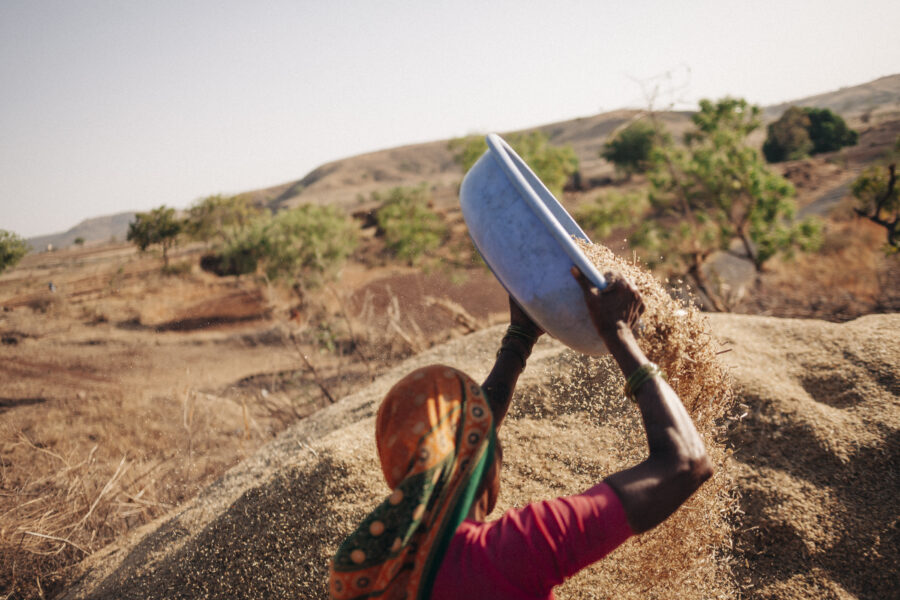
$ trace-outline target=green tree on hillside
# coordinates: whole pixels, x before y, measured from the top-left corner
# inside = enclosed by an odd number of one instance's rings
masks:
[[[775,254],[815,248],[820,238],[818,225],[811,221],[795,222],[794,189],[787,180],[768,170],[758,151],[746,144],[746,137],[760,125],[759,109],[742,99],[726,98],[716,102],[701,100],[700,111],[693,116],[694,129],[686,134],[683,146],[665,143],[654,149],[649,199],[655,218],[647,219],[631,241],[648,248],[653,256],[665,255],[667,261],[673,268],[689,275],[719,310],[726,308],[709,284],[703,270],[704,263],[714,251],[727,250],[735,237],[740,240],[747,256],[758,270]]]
[[[228,242],[249,226],[264,212],[246,196],[241,195],[235,196],[212,195],[197,201],[190,207],[185,223],[185,230],[193,239],[205,241],[216,240],[223,242]]]
[[[856,213],[885,228],[887,233],[888,252],[894,253],[900,251],[900,201],[900,188],[897,184],[897,165],[900,160],[900,136],[898,138],[893,151],[889,153],[881,163],[867,167],[853,183],[852,192],[858,201]]]
[[[650,160],[656,134],[656,130],[653,125],[645,121],[634,121],[617,133],[611,140],[607,141],[600,153],[601,157],[614,164],[618,170],[630,178],[632,174],[645,172],[650,166]]]
[[[158,244],[161,248],[164,262],[164,269],[168,269],[169,265],[167,253],[169,249],[175,245],[178,235],[182,232],[183,222],[175,217],[175,210],[164,205],[147,212],[135,214],[135,220],[130,223],[127,235],[127,240],[133,242],[142,251],[146,251],[148,247]]]
[[[828,109],[794,106],[787,109],[778,120],[770,124],[767,129],[767,137],[763,145],[763,153],[769,163],[800,159],[810,155],[837,150],[845,146],[856,145],[858,138],[857,132],[849,129],[842,118]]]
[[[350,219],[336,207],[306,204],[294,209],[284,211],[271,218],[263,216],[239,233],[224,247],[220,258],[223,272],[240,274],[256,272],[261,266],[267,279],[289,281],[299,290],[319,285],[326,279],[332,277],[356,247],[357,239],[356,229]]]
[[[515,151],[528,165],[554,195],[559,196],[570,177],[578,170],[579,162],[572,146],[555,146],[549,143],[549,139],[545,134],[536,131],[528,133],[509,136],[508,142]],[[484,136],[475,135],[451,140],[449,147],[454,153],[454,158],[462,167],[464,172],[468,171],[487,149],[487,145]]]
[[[762,150],[767,162],[772,163],[801,159],[807,156],[813,148],[813,144],[809,136],[810,119],[805,110],[799,107],[789,107],[778,120],[768,125],[767,130],[767,137],[763,145]]]
[[[855,145],[858,140],[858,133],[847,126],[843,118],[828,109],[805,108],[810,120],[809,135],[813,145],[812,154],[816,154],[838,150],[843,147]]]
[[[447,227],[441,219],[430,207],[430,199],[426,186],[413,188],[392,188],[384,198],[377,193],[372,193],[372,199],[381,204],[375,214],[379,232],[384,236],[385,243],[389,251],[410,265],[416,264],[421,258],[439,247],[447,235]]]
[[[27,242],[22,238],[16,234],[10,231],[0,229],[0,273],[16,265],[28,252],[29,248]]]

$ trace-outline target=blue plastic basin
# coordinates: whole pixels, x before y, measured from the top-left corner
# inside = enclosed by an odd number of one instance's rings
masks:
[[[504,140],[494,133],[487,136],[488,150],[467,173],[459,190],[462,212],[475,247],[503,286],[533,320],[550,335],[577,351],[591,355],[604,354],[606,350],[590,319],[581,290],[571,275],[570,268],[574,263],[600,290],[607,285],[604,279],[571,238],[589,239],[549,190]]]

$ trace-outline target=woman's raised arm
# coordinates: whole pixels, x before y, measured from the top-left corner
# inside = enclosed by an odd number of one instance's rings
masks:
[[[606,480],[620,499],[632,531],[640,533],[658,525],[677,509],[714,472],[702,441],[691,419],[676,393],[657,373],[638,345],[632,332],[644,308],[639,293],[627,280],[611,273],[606,275],[610,283],[602,292],[593,286],[577,268],[573,267],[573,275],[581,287],[594,325],[628,381],[634,386],[633,395],[641,411],[649,447],[649,457],[638,465],[609,476]]]
[[[545,332],[531,320],[510,296],[509,300],[510,312],[510,326],[502,340],[494,366],[482,385],[493,413],[495,430],[499,429],[506,414],[519,376],[524,369],[527,360],[537,339]]]

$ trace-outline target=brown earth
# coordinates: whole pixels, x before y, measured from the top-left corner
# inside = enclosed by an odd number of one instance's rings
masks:
[[[218,278],[196,267],[204,248],[188,246],[171,257],[180,275],[163,276],[160,259],[138,254],[131,245],[78,248],[29,256],[16,268],[0,277],[0,552],[0,598],[38,597],[55,592],[69,566],[122,534],[153,520],[193,496],[284,428],[352,390],[409,354],[498,320],[506,310],[506,295],[485,269],[420,276],[411,268],[348,265],[339,281],[307,299],[305,307],[291,319],[297,301],[289,292],[248,279]]]

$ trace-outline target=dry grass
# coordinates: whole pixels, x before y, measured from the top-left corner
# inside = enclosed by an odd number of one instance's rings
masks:
[[[828,225],[822,249],[817,254],[799,255],[792,259],[773,260],[762,277],[757,289],[735,307],[736,312],[784,317],[819,318],[832,321],[847,321],[866,314],[895,312],[900,310],[900,287],[897,283],[900,270],[900,255],[884,255],[884,229],[851,215],[842,216],[841,211],[848,211],[851,203],[845,203],[838,207],[837,213]]]
[[[61,455],[38,446],[20,431],[11,445],[20,445],[26,454],[32,454],[28,474],[4,465],[2,472],[2,513],[0,520],[0,588],[6,590],[7,598],[46,597],[64,576],[66,568],[135,526],[146,523],[171,507],[156,497],[160,463],[142,466],[124,455],[110,474],[109,464],[97,458],[97,445],[84,456]],[[4,440],[15,437],[4,431]]]
[[[0,315],[5,368],[0,369],[0,585],[0,600],[52,597],[66,581],[72,566],[101,548],[180,505],[279,432],[327,404],[326,394],[338,399],[399,360],[433,344],[410,315],[402,315],[395,295],[386,310],[379,310],[369,301],[351,307],[343,291],[323,289],[307,312],[304,324],[258,325],[247,331],[210,337],[204,332],[160,336],[144,325],[193,317],[192,306],[231,309],[230,299],[239,296],[228,287],[209,288],[202,275],[184,280],[164,282],[169,295],[154,299],[154,284],[160,277],[125,282],[108,301],[108,291],[73,299],[65,293],[35,295],[26,305]],[[134,313],[133,332],[110,319]],[[192,371],[220,384],[198,385]],[[241,356],[256,357],[247,365]],[[102,277],[95,284],[107,288]]]

